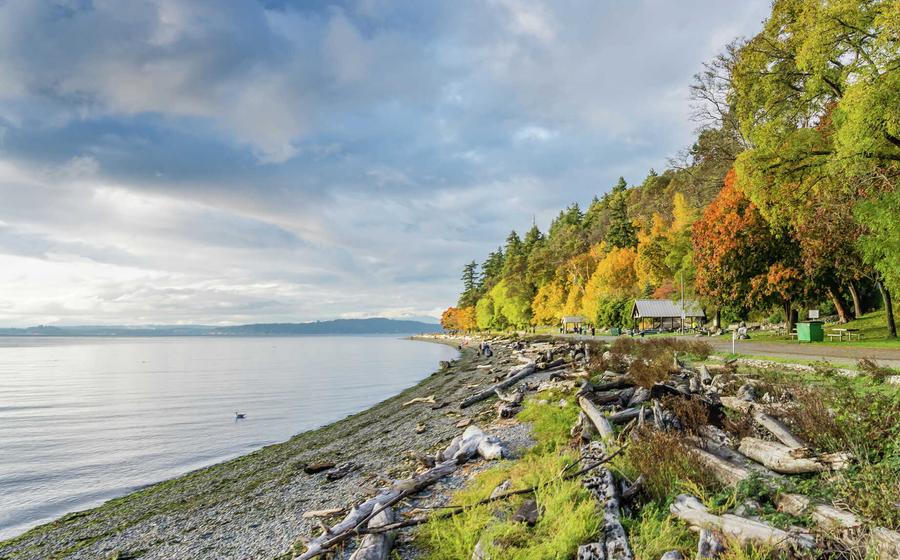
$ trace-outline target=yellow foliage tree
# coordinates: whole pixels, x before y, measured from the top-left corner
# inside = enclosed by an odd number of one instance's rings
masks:
[[[582,300],[581,311],[584,316],[593,321],[598,315],[600,307],[604,299],[627,297],[634,295],[638,290],[638,279],[635,264],[637,257],[637,251],[629,247],[611,249],[603,259],[599,261],[585,288]]]
[[[535,325],[557,325],[560,323],[566,301],[566,291],[561,281],[554,280],[540,287],[532,303],[532,317],[531,322]]]

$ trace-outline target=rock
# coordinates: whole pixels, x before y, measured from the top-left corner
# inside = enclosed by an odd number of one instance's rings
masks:
[[[356,468],[355,464],[347,462],[337,466],[326,473],[326,478],[330,481],[334,481],[342,479]]]
[[[754,386],[750,384],[743,384],[737,391],[736,395],[739,399],[750,402],[754,402],[758,399],[758,395],[756,390]]]
[[[335,467],[335,463],[331,462],[319,462],[309,464],[303,467],[304,472],[308,474],[315,474],[331,469]]]
[[[683,556],[678,550],[672,550],[674,551],[669,551],[664,554],[659,560],[684,560]]]
[[[418,434],[424,433],[427,429],[425,425],[421,423],[418,423],[416,427],[415,432]]]
[[[511,480],[507,479],[501,483],[494,489],[490,495],[490,498],[494,498],[508,491],[511,487]]]
[[[526,523],[527,525],[532,526],[536,524],[539,516],[539,512],[537,504],[534,499],[525,500],[512,517],[513,521]]]
[[[458,428],[464,428],[468,426],[472,423],[472,419],[470,418],[465,418],[457,422],[455,426]]]

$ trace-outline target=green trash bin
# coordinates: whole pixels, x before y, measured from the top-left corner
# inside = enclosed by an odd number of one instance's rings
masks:
[[[609,329],[609,331],[610,335],[615,336],[617,336],[621,334],[621,329],[616,327],[613,327]]]
[[[803,322],[799,322],[796,324],[798,339],[799,342],[820,342],[824,340],[824,335],[823,322],[819,321],[807,321]]]

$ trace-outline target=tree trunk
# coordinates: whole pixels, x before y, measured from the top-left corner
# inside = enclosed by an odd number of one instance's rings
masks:
[[[791,302],[788,300],[783,303],[783,310],[785,315],[785,319],[786,329],[788,333],[792,332],[795,327],[795,324]]]
[[[829,286],[827,289],[828,294],[832,301],[839,318],[839,322],[843,324],[847,323],[849,320],[849,311],[841,295],[833,286]]]
[[[854,310],[854,314],[856,318],[860,318],[863,314],[863,310],[861,304],[860,297],[855,283],[851,281],[852,282],[848,282],[848,287],[851,294]]]
[[[885,308],[888,331],[888,338],[896,338],[897,336],[896,326],[894,318],[891,296],[889,292],[880,279],[876,280],[876,284],[882,296]]]
[[[721,309],[717,307],[715,314],[714,322],[714,326],[716,329],[721,328]]]

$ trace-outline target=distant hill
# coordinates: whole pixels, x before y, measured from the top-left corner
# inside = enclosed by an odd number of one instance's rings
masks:
[[[301,323],[285,323],[251,324],[224,327],[196,325],[174,326],[73,326],[69,327],[39,326],[24,328],[0,328],[0,336],[125,336],[136,337],[159,336],[281,336],[298,335],[409,334],[442,332],[440,324],[409,320],[398,320],[383,318],[370,318],[368,319],[342,319]]]

